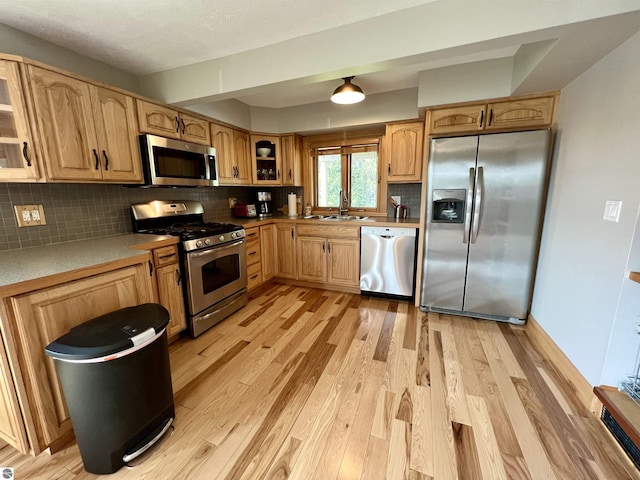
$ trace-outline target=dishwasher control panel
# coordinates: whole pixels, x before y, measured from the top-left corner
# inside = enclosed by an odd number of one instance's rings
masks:
[[[361,235],[370,235],[392,237],[405,236],[412,237],[416,237],[416,228],[388,227],[377,227],[367,226],[365,227],[361,227]]]

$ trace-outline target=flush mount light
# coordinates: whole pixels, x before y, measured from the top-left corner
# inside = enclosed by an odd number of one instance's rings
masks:
[[[345,83],[336,89],[331,97],[331,101],[338,104],[354,104],[362,101],[365,97],[365,95],[360,87],[351,83],[351,80],[354,76],[344,77],[343,79]]]

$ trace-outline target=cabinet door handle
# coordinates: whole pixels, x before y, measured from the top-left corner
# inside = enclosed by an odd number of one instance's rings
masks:
[[[109,166],[109,159],[107,155],[105,150],[102,151],[105,161],[105,170],[107,170],[108,172]]]
[[[251,275],[250,279],[253,280],[257,278],[258,276],[258,274],[256,274],[252,276]]]
[[[293,240],[294,237],[294,230],[292,229],[291,232],[291,236]]]
[[[331,253],[331,244],[332,243],[328,242],[327,241],[328,253]]]
[[[491,109],[489,114],[488,125],[489,126],[493,125],[492,124],[493,116],[493,109]]]
[[[153,275],[154,268],[153,265],[151,261],[148,261],[149,267],[149,272],[150,276],[154,276]]]
[[[277,179],[280,179],[280,171],[281,170],[277,169]]]
[[[28,144],[27,142],[23,142],[23,156],[25,159],[28,167],[31,167],[32,165],[31,161],[28,155]]]
[[[484,119],[484,110],[481,110],[480,115],[479,121],[478,128],[482,128]]]
[[[289,169],[289,178],[291,181],[292,177],[292,169]]]
[[[92,150],[95,158],[95,170],[99,170],[99,157],[97,152],[96,149],[94,149]]]
[[[185,123],[183,119],[180,119],[180,120],[182,127],[182,134],[185,134],[186,128],[186,127]]]
[[[181,277],[180,273],[178,269],[175,270],[176,275],[176,279],[177,285],[180,285],[181,283]]]
[[[176,133],[180,133],[180,121],[178,117],[176,115],[175,119],[176,123]]]
[[[158,259],[163,259],[173,257],[177,254],[174,253],[172,253],[170,254],[158,256]]]
[[[323,242],[323,254],[325,252],[325,248],[326,244],[327,243]]]
[[[391,165],[389,162],[388,167],[388,176],[392,175],[391,174]]]

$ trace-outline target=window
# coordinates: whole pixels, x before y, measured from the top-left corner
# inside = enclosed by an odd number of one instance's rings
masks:
[[[321,209],[333,210],[339,207],[341,191],[343,196],[342,208],[347,208],[362,211],[377,211],[380,193],[379,182],[378,143],[354,143],[350,145],[317,147],[312,149],[312,154],[314,161],[315,187],[315,207]]]

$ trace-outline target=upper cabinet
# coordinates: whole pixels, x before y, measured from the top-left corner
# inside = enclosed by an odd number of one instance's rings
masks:
[[[142,183],[141,163],[137,138],[135,107],[132,98],[121,93],[95,86],[73,78],[34,66],[29,66],[29,73],[33,95],[35,115],[42,145],[48,181],[101,181],[125,183]]]
[[[282,167],[281,162],[280,139],[278,136],[274,136],[255,134],[251,134],[251,141],[252,171],[253,184],[260,185],[282,185]]]
[[[137,99],[137,106],[140,132],[153,134],[165,137],[177,139],[205,145],[211,145],[209,126],[209,122],[201,118],[183,113],[168,107],[155,104]]]
[[[282,185],[298,186],[302,186],[302,161],[301,157],[302,147],[302,139],[300,136],[293,134],[285,135],[280,138],[282,158]]]
[[[386,164],[387,178],[387,182],[420,182],[422,174],[424,131],[424,122],[419,121],[405,123],[387,124],[383,151],[383,155]]]
[[[0,181],[36,181],[39,176],[32,139],[26,112],[26,106],[22,91],[18,65],[16,62],[6,61],[0,61]]]
[[[506,100],[489,103],[468,104],[440,109],[429,110],[429,135],[475,132],[499,130],[506,130],[552,126],[554,118],[556,94],[545,96]]]
[[[251,183],[250,166],[250,157],[249,134],[232,128],[214,123],[211,123],[211,144],[216,150],[216,156],[218,167],[218,177],[221,185],[247,185]]]

